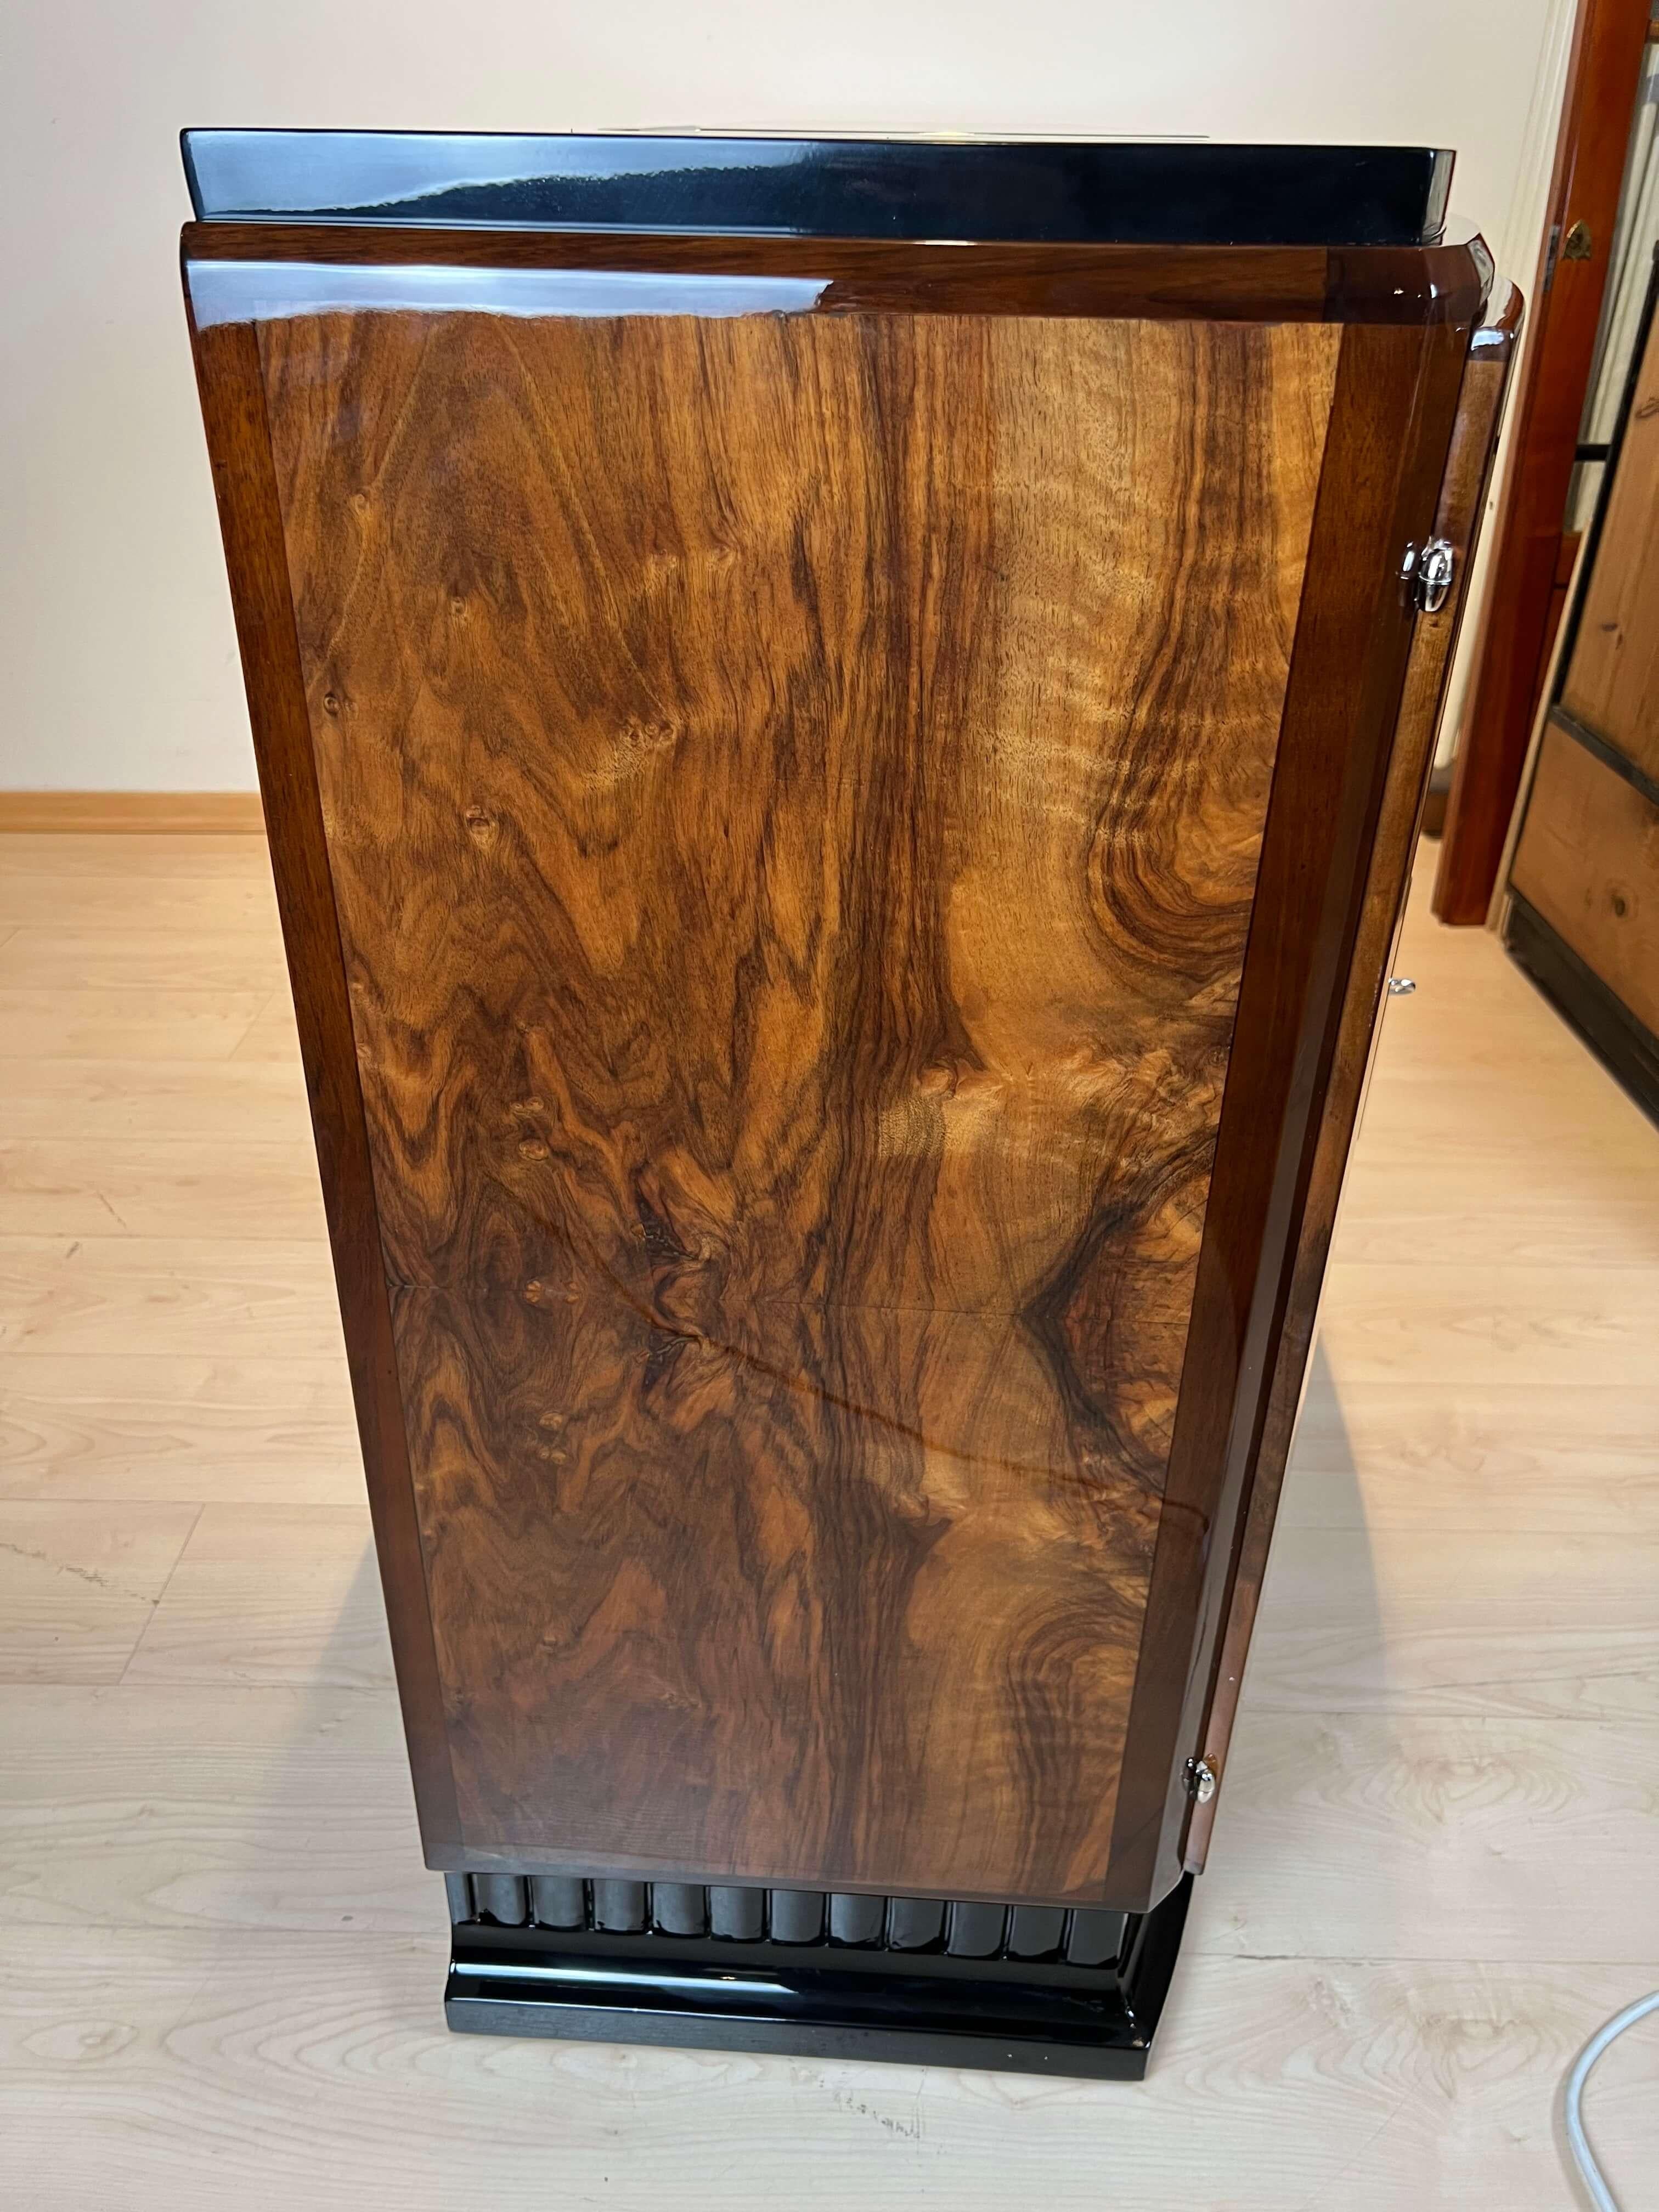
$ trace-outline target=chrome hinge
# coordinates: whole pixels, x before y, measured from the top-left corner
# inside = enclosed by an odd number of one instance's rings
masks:
[[[1552,223],[1548,236],[1544,271],[1540,290],[1546,294],[1552,289],[1559,260],[1590,260],[1594,253],[1593,233],[1588,223],[1581,219],[1574,222],[1563,236],[1561,223]]]
[[[1214,1795],[1217,1785],[1217,1774],[1207,1759],[1203,1758],[1191,1758],[1187,1761],[1184,1771],[1184,1784],[1188,1794],[1200,1804],[1207,1803]]]
[[[1403,996],[1413,994],[1417,987],[1414,980],[1408,977],[1392,975],[1388,979],[1387,988],[1389,996]]]
[[[1403,598],[1425,613],[1432,614],[1441,610],[1450,590],[1455,567],[1455,553],[1449,541],[1436,537],[1419,548],[1414,542],[1407,546],[1398,574]]]

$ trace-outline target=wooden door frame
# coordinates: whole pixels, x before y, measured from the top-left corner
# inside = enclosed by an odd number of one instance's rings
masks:
[[[1437,918],[1447,923],[1479,926],[1487,919],[1517,795],[1547,654],[1549,617],[1579,431],[1592,368],[1644,52],[1649,39],[1651,0],[1579,0],[1551,185],[1547,225],[1530,302],[1531,335],[1519,368],[1514,448],[1500,503],[1496,542],[1448,805],[1432,905]],[[1589,227],[1591,251],[1586,258],[1568,258],[1561,246],[1579,222]]]

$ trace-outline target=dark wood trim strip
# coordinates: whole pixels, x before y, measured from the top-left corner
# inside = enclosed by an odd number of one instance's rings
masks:
[[[247,324],[194,328],[192,342],[321,1177],[358,1424],[424,1849],[431,1864],[454,1863],[459,1826],[394,1354],[368,1140],[342,947],[328,864],[256,331]]]
[[[1480,239],[1424,247],[1326,248],[963,244],[789,237],[474,230],[261,222],[189,223],[181,234],[187,263],[305,264],[321,267],[434,268],[789,277],[822,282],[817,311],[1191,317],[1200,313],[1230,319],[1471,323],[1479,314],[1491,262]]]
[[[1364,913],[1367,857],[1383,799],[1412,633],[1412,616],[1393,581],[1405,544],[1428,535],[1449,443],[1469,332],[1445,324],[1425,330],[1358,325],[1344,337],[1242,983],[1118,1802],[1109,1902],[1142,1910],[1177,1880],[1188,1800],[1181,1770],[1195,1755],[1241,1531],[1245,1485],[1266,1422],[1344,1001]]]
[[[1384,981],[1394,965],[1443,699],[1467,599],[1467,586],[1484,513],[1519,315],[1519,295],[1510,288],[1510,343],[1482,344],[1483,330],[1472,339],[1434,529],[1458,550],[1454,596],[1437,613],[1416,618],[1395,748],[1368,876],[1362,921],[1350,973],[1264,1428],[1240,1516],[1240,1535],[1200,1740],[1213,1771],[1224,1775],[1282,1485],[1316,1332],[1318,1308],[1347,1158],[1359,1123],[1379,1036]],[[1188,1870],[1201,1872],[1221,1792],[1191,1812],[1182,1856]]]
[[[182,236],[186,259],[343,267],[477,269],[481,271],[556,270],[662,276],[709,276],[808,280],[822,285],[817,312],[883,311],[1030,314],[1186,316],[1202,310],[1243,319],[1321,320],[1327,315],[1328,256],[1324,248],[1154,248],[1024,245],[920,245],[911,241],[560,232],[427,230],[332,225],[211,223],[186,225]]]
[[[1547,717],[1551,725],[1577,742],[1640,793],[1649,802],[1659,807],[1659,783],[1597,731],[1578,720],[1558,703],[1552,705]]]

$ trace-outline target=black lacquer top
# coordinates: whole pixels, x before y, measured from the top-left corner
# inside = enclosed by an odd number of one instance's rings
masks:
[[[1441,236],[1454,156],[1422,148],[1230,145],[1203,141],[1022,141],[630,135],[534,135],[192,130],[182,134],[185,167],[197,218],[819,236],[858,239],[1170,245],[1413,246]]]

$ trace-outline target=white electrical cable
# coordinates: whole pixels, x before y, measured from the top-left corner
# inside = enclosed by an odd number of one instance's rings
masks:
[[[1659,1990],[1628,2005],[1601,2027],[1579,2054],[1568,2079],[1565,2095],[1565,2124],[1569,2147],[1596,2212],[1620,2212],[1590,2148],[1583,2126],[1582,2102],[1583,2089],[1591,2069],[1613,2040],[1638,2021],[1659,2009]]]

